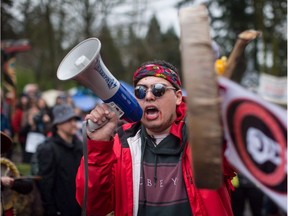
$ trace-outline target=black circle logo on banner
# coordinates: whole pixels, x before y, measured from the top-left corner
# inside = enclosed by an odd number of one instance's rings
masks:
[[[229,134],[234,144],[236,150],[241,160],[252,175],[259,181],[267,187],[276,192],[281,193],[287,193],[286,153],[287,145],[287,129],[272,112],[254,101],[243,99],[238,99],[230,103],[227,110],[226,115],[228,126]]]

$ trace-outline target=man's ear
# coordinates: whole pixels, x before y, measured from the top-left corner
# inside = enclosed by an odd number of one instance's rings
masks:
[[[182,91],[180,88],[179,90],[177,90],[175,94],[176,94],[176,99],[177,97],[176,101],[176,105],[180,105],[180,104],[182,101],[182,96],[183,98]]]

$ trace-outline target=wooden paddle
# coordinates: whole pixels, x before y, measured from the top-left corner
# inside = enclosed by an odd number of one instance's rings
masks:
[[[223,133],[220,112],[220,106],[221,100],[219,96],[218,89],[217,78],[214,69],[215,56],[212,49],[212,44],[210,36],[210,30],[208,13],[205,5],[198,5],[181,9],[180,13],[181,43],[181,51],[182,67],[184,79],[184,83],[187,93],[189,141],[192,149],[192,154],[195,182],[197,188],[218,189],[223,183],[222,169]],[[261,32],[253,30],[247,30],[239,34],[235,45],[229,57],[223,76],[230,78],[237,73],[237,69],[240,65],[246,46],[253,40],[260,36]]]
[[[195,184],[198,188],[217,189],[223,184],[222,169],[222,156],[223,132],[221,124],[220,109],[220,98],[218,92],[217,77],[214,68],[215,57],[212,48],[212,44],[210,34],[209,19],[207,9],[203,4],[195,6],[181,9],[180,11],[181,47],[182,68],[184,80],[184,86],[187,92],[187,101],[188,109],[187,115],[189,140],[192,150],[192,154]]]
[[[231,79],[233,75],[236,75],[237,67],[239,67],[241,63],[242,63],[241,59],[244,58],[244,52],[247,45],[252,41],[262,35],[260,31],[252,30],[247,30],[242,32],[238,35],[238,36],[237,40],[230,55],[229,56],[226,68],[225,69],[223,76],[227,78]],[[243,67],[241,67],[239,68],[243,69]],[[242,72],[242,73],[246,70],[240,72]]]

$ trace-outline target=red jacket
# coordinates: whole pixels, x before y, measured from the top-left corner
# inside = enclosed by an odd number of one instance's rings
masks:
[[[12,117],[12,128],[15,134],[16,133],[18,134],[20,132],[21,128],[22,118],[23,114],[23,110],[22,110],[18,108],[15,111],[15,112]]]
[[[115,216],[132,216],[135,197],[133,199],[133,186],[135,191],[135,185],[133,185],[133,178],[135,178],[135,170],[137,171],[137,151],[134,146],[140,143],[139,127],[140,123],[136,124],[125,124],[112,141],[106,142],[88,140],[88,156],[89,176],[87,206],[87,215],[105,215],[114,210]],[[224,178],[226,181],[221,188],[217,190],[197,189],[193,183],[193,179],[191,167],[192,162],[191,155],[191,149],[187,144],[183,156],[183,176],[185,180],[186,187],[193,215],[198,216],[233,216],[230,200],[230,190],[228,182],[234,175],[233,171],[225,161],[224,163]],[[77,201],[81,204],[83,199],[84,189],[84,161],[82,157],[76,178],[76,195]],[[169,133],[179,136],[179,128],[182,128],[183,122],[176,120]],[[180,108],[180,112],[185,111],[185,107]],[[134,156],[132,161],[132,153]],[[181,113],[181,120],[183,117]]]

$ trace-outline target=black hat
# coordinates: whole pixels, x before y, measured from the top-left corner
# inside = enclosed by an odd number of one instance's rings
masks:
[[[71,106],[66,104],[59,104],[61,105],[56,105],[53,109],[53,116],[54,118],[53,125],[60,124],[72,118],[74,118],[81,119],[76,114]]]

